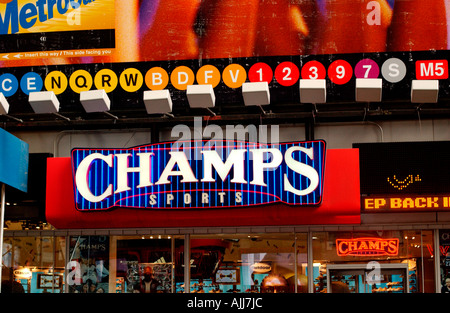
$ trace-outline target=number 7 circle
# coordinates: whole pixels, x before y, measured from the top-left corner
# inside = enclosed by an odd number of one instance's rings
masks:
[[[355,77],[358,78],[378,78],[380,71],[378,64],[374,61],[370,59],[363,59],[356,64],[355,69]]]

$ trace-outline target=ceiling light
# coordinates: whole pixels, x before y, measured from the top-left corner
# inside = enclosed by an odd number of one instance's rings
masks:
[[[70,121],[70,119],[59,114],[60,104],[58,99],[53,91],[41,91],[37,92],[29,92],[29,102],[33,110],[37,114],[53,114],[58,116],[66,120]]]
[[[314,104],[321,103],[326,103],[326,83],[325,79],[300,79],[299,87],[300,89],[300,103],[310,103]]]
[[[29,102],[32,107],[33,111],[38,114],[50,114],[59,112],[60,104],[54,92],[52,91],[42,91],[38,92],[29,92]]]
[[[215,115],[216,114],[209,109],[215,106],[215,96],[214,91],[212,85],[203,84],[205,85],[188,85],[186,92],[190,108],[204,108],[208,110],[211,114]]]
[[[3,94],[4,93],[0,93],[0,115],[7,115],[9,111],[9,104],[7,100]]]
[[[439,80],[413,80],[411,86],[411,103],[436,103],[438,100],[439,84]]]
[[[144,91],[143,100],[148,114],[163,114],[168,115],[174,117],[170,114],[172,111],[172,101],[170,93],[166,88],[162,90],[154,90]]]
[[[363,78],[361,79],[356,79],[356,101],[361,102],[380,102],[382,98],[382,79],[378,78],[375,79]]]
[[[265,115],[265,111],[262,109],[262,105],[266,105],[270,104],[270,94],[269,87],[267,82],[246,82],[248,83],[243,83],[242,88],[242,92],[245,106],[258,106],[262,111]]]
[[[115,119],[119,118],[108,112],[110,109],[111,102],[105,90],[101,89],[99,90],[94,90],[84,91],[80,92],[80,101],[84,109],[88,113],[101,112],[107,114]]]
[[[0,92],[0,115],[4,116],[11,119],[15,120],[21,123],[23,123],[23,120],[13,117],[9,115],[8,114],[10,106],[9,103],[3,94],[3,93]]]
[[[266,105],[270,104],[270,94],[268,84],[267,82],[251,82],[242,84],[242,91],[244,102],[246,106],[255,106]]]

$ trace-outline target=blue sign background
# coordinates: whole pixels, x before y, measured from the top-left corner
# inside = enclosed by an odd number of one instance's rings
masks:
[[[231,141],[197,141],[181,142],[177,141],[143,146],[127,149],[100,149],[94,150],[77,148],[72,150],[72,168],[74,177],[80,162],[90,154],[97,153],[104,155],[130,153],[128,168],[139,167],[139,160],[138,153],[154,153],[151,163],[151,174],[153,185],[148,187],[136,188],[139,183],[139,173],[128,173],[128,179],[131,190],[114,194],[98,202],[87,201],[78,191],[75,184],[75,200],[77,209],[87,211],[108,209],[114,207],[123,207],[157,209],[179,209],[222,208],[265,204],[279,202],[295,205],[319,205],[322,199],[325,153],[325,141],[298,142],[274,144],[265,144]],[[237,149],[245,149],[244,174],[247,183],[232,183],[233,167],[223,182],[217,172],[213,170],[214,183],[203,183],[199,181],[203,178],[203,169],[202,150],[214,150],[221,156],[223,163],[231,151]],[[285,173],[292,187],[301,190],[306,189],[310,183],[309,178],[299,174],[288,167],[284,159],[285,152],[291,147],[313,148],[315,158],[311,159],[304,153],[300,151],[292,152],[292,158],[299,162],[309,165],[317,171],[319,178],[319,185],[314,191],[304,196],[299,196],[283,190],[283,178]],[[279,150],[283,156],[283,160],[277,168],[264,171],[264,181],[268,186],[262,186],[250,184],[253,178],[253,163],[250,150],[259,148],[274,148]],[[178,176],[170,176],[171,184],[155,185],[171,157],[169,151],[185,151],[191,168],[198,181],[197,183],[181,183],[182,177]],[[95,195],[101,195],[111,183],[116,191],[117,175],[115,166],[109,167],[104,161],[96,159],[91,163],[87,179],[90,190]],[[169,194],[174,196],[168,205],[167,198]],[[207,203],[201,201],[208,198]],[[190,200],[186,204],[186,197]],[[178,170],[176,165],[173,170]]]
[[[0,182],[4,183],[21,191],[27,192],[28,178],[29,150],[29,145],[6,131],[0,128]]]

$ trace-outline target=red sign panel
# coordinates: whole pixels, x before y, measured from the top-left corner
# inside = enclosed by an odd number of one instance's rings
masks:
[[[448,60],[427,60],[425,61],[416,61],[416,78],[420,80],[433,79],[448,79]]]
[[[325,164],[327,170],[324,178],[323,199],[319,207],[306,206],[300,207],[283,204],[274,204],[210,210],[206,209],[180,210],[147,210],[118,207],[110,211],[91,212],[87,214],[76,210],[73,189],[73,181],[70,158],[48,158],[47,175],[46,215],[49,224],[59,229],[88,228],[124,228],[155,227],[213,227],[266,226],[329,224],[360,224],[359,156],[358,149],[332,149],[327,151],[327,157]]]

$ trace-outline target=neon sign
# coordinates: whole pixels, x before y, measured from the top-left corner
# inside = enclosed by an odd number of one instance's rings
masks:
[[[103,210],[115,207],[125,207],[155,209],[188,209],[236,207],[280,202],[292,205],[319,205],[322,200],[325,152],[325,141],[320,141],[265,144],[223,140],[224,141],[180,141],[154,144],[127,149],[72,149],[72,167],[75,190],[76,209],[84,211]]]
[[[388,239],[378,238],[356,238],[354,239],[336,239],[336,247],[338,256],[379,256],[383,255],[392,256],[398,255],[399,249],[399,239],[395,238]]]
[[[403,180],[398,180],[395,174],[392,179],[389,176],[387,179],[388,183],[394,188],[398,190],[402,190],[406,188],[411,184],[415,182],[420,182],[421,180],[420,176],[419,175],[413,176],[414,175],[409,175]]]

